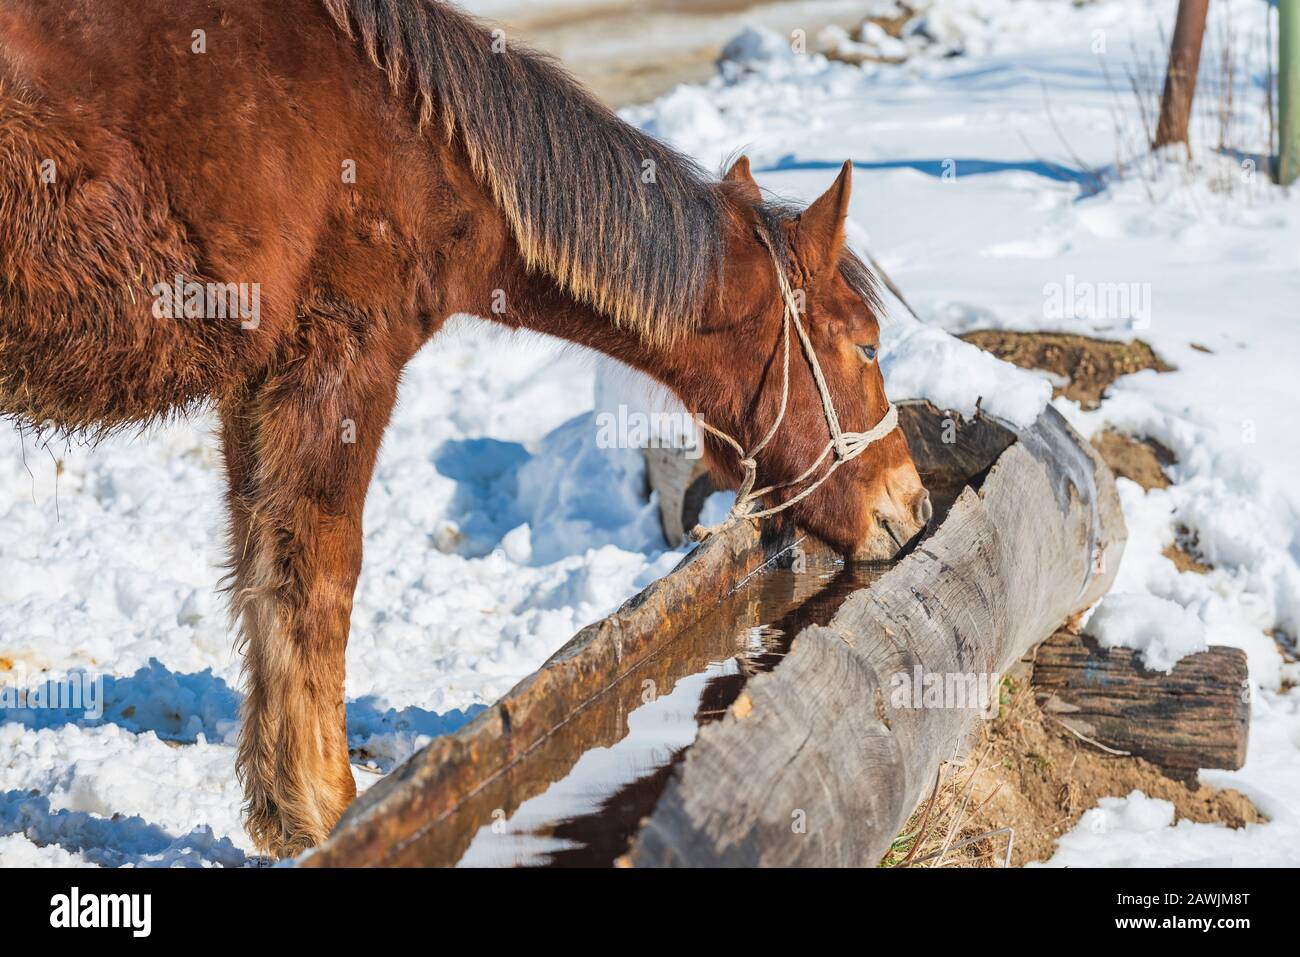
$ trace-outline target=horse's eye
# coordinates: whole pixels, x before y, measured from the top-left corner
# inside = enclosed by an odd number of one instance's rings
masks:
[[[878,355],[878,347],[873,345],[859,345],[858,348],[860,353],[867,362],[874,362]]]

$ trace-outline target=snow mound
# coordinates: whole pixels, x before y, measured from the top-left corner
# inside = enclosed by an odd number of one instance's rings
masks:
[[[1103,598],[1087,623],[1087,631],[1105,648],[1125,647],[1140,651],[1145,668],[1151,671],[1171,672],[1179,659],[1208,649],[1205,625],[1197,615],[1175,602],[1149,594],[1134,594],[1112,593]]]
[[[759,73],[766,77],[779,77],[805,72],[809,57],[796,51],[791,39],[765,28],[747,27],[725,45],[717,61],[719,72],[725,82],[734,82],[750,74]]]
[[[959,412],[968,417],[975,415],[978,406],[985,412],[1023,428],[1032,425],[1051,399],[1052,387],[1046,378],[1023,371],[935,327],[901,319],[882,324],[881,363],[890,399],[923,398],[943,409]]]
[[[1056,852],[1046,866],[1067,867],[1278,866],[1287,862],[1288,851],[1274,840],[1267,825],[1250,824],[1236,831],[1224,825],[1179,820],[1175,823],[1175,806],[1168,801],[1149,797],[1136,790],[1125,797],[1104,797],[1097,807],[1086,812],[1077,827],[1060,839]]]

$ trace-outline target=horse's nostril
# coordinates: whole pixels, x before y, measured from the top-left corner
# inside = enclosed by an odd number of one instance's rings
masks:
[[[928,525],[933,515],[934,510],[930,495],[928,491],[923,490],[916,500],[914,507],[914,515],[917,521],[923,526]]]

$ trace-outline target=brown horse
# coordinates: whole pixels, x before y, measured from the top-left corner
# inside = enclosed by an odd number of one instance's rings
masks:
[[[232,603],[246,649],[247,691],[238,757],[251,835],[266,852],[291,855],[323,839],[354,794],[344,721],[344,653],[362,550],[362,505],[403,367],[451,314],[466,313],[576,341],[644,371],[749,449],[780,413],[782,304],[774,253],[800,296],[807,330],[844,430],[868,430],[889,408],[877,363],[877,306],[868,272],[843,246],[850,171],[802,214],[764,200],[742,159],[720,183],[608,112],[549,60],[512,46],[448,4],[425,0],[8,0],[0,5],[0,413],[29,424],[95,436],[214,406],[229,484]],[[893,431],[784,515],[856,559],[889,557],[924,525],[930,508],[901,433]],[[798,478],[827,444],[827,420],[810,371],[796,344],[785,417],[758,465],[760,485]],[[735,484],[742,474],[731,450],[712,440],[708,452],[718,480]],[[797,494],[797,486],[769,495],[768,506]]]

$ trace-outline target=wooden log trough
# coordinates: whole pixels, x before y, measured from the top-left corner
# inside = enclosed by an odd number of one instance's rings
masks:
[[[941,506],[930,531],[904,559],[884,569],[837,566],[815,542],[797,534],[784,539],[744,522],[713,538],[611,616],[584,629],[537,671],[459,732],[437,739],[358,798],[326,842],[299,860],[302,866],[560,864],[640,866],[707,865],[876,865],[931,786],[940,762],[953,757],[987,708],[1001,672],[1108,590],[1124,546],[1125,530],[1112,475],[1090,447],[1049,407],[1030,428],[1019,429],[985,416],[967,420],[923,403],[905,403],[899,415],[923,478]]]

